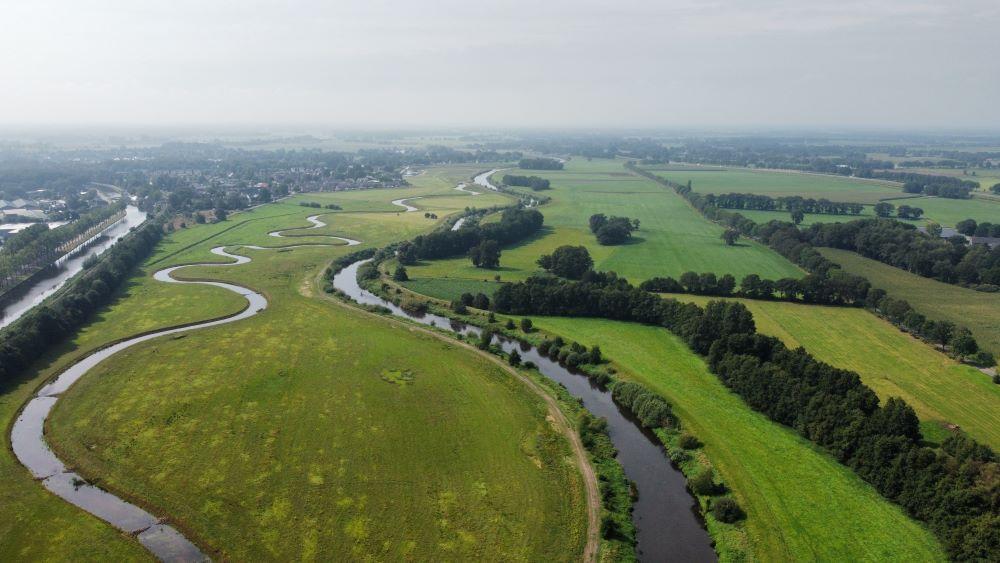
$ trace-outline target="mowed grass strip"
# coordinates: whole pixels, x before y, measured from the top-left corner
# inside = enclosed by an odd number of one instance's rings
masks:
[[[690,166],[680,167],[670,166],[646,166],[642,168],[674,182],[685,184],[690,180],[694,191],[701,193],[749,193],[779,197],[798,195],[807,198],[823,198],[833,201],[856,202],[873,204],[884,198],[905,196],[899,184],[883,181],[841,177],[830,175],[774,170],[761,170],[733,167],[707,167],[701,168]]]
[[[623,376],[643,383],[670,400],[685,429],[703,441],[706,455],[748,514],[746,522],[751,552],[759,561],[941,561],[946,557],[933,535],[880,495],[845,467],[788,428],[777,424],[749,408],[738,396],[730,392],[682,342],[663,328],[599,319],[563,318],[533,318],[537,327],[587,345],[599,345]]]
[[[678,195],[654,182],[628,173],[620,160],[572,158],[563,171],[510,171],[544,177],[551,181],[552,189],[541,193],[553,199],[539,209],[545,216],[545,230],[538,236],[503,250],[500,267],[497,271],[476,269],[465,256],[409,267],[413,278],[452,278],[482,280],[498,275],[505,281],[525,279],[538,270],[536,259],[562,245],[584,245],[590,252],[598,270],[613,270],[635,282],[658,276],[678,276],[686,271],[729,273],[739,278],[753,272],[769,278],[801,277],[804,273],[778,254],[752,241],[742,241],[736,246],[726,246],[721,238],[722,228],[704,219]],[[589,229],[587,219],[596,212],[640,219],[641,225],[630,243],[618,246],[600,246]]]
[[[946,320],[970,329],[981,346],[1000,357],[1000,294],[980,292],[922,277],[859,255],[850,251],[822,247],[819,252],[849,272],[866,277],[874,286],[886,290],[892,297],[908,301],[914,309],[934,320]]]
[[[791,348],[802,346],[818,359],[837,367],[854,371],[884,400],[890,397],[901,397],[914,407],[930,439],[946,435],[942,428],[947,424],[957,424],[972,437],[996,450],[1000,448],[1000,386],[993,384],[989,377],[974,368],[959,363],[863,309],[819,306],[791,303],[739,299],[752,313],[759,332],[777,337]],[[714,298],[686,295],[669,295],[679,300],[703,305]]]
[[[441,342],[302,295],[303,285],[335,255],[355,249],[342,246],[238,252],[253,255],[253,263],[231,268],[191,268],[182,275],[220,279],[255,287],[272,301],[265,313],[240,323],[146,343],[102,364],[61,399],[49,425],[50,439],[65,458],[101,484],[165,514],[225,559],[305,558],[575,560],[582,549],[586,523],[582,482],[563,438],[547,423],[543,402],[490,362]],[[266,235],[268,230],[298,225],[313,209],[279,204],[273,207],[296,213],[281,218],[270,205],[248,213],[235,229],[210,224],[175,233],[157,254],[157,267],[218,257],[207,252],[212,246],[289,242]],[[382,245],[398,234],[412,235],[428,228],[422,214],[381,214],[396,228],[377,230],[377,213],[337,213],[330,221],[370,225],[367,244]],[[92,325],[96,335],[107,322],[150,317],[142,299],[125,299],[114,305],[114,314]],[[175,298],[155,302],[166,318],[196,317],[205,311],[204,302]],[[26,487],[71,513],[78,512],[28,480]],[[200,287],[155,285],[151,289],[185,290],[197,297]],[[394,190],[369,191],[374,204]],[[219,300],[219,310],[233,305]]]

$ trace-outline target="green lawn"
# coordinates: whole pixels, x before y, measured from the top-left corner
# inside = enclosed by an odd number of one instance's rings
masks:
[[[901,185],[889,182],[787,171],[767,170],[756,170],[747,168],[710,166],[700,167],[687,165],[642,167],[654,174],[678,183],[685,184],[690,180],[694,191],[701,193],[751,193],[779,197],[798,195],[807,198],[825,198],[832,201],[856,202],[873,204],[884,198],[906,196],[901,190]]]
[[[946,423],[957,424],[972,437],[996,450],[1000,448],[1000,387],[976,369],[959,363],[922,342],[900,331],[889,323],[862,309],[740,299],[752,312],[759,332],[778,337],[790,347],[802,346],[817,358],[834,366],[854,371],[884,400],[892,396],[901,397],[914,408],[924,424],[925,433],[931,438],[946,435],[941,431]],[[703,305],[712,298],[687,295],[670,295],[677,299]]]
[[[785,259],[767,248],[750,241],[743,241],[736,247],[727,247],[721,239],[722,228],[705,220],[678,195],[650,180],[629,174],[622,166],[622,161],[574,158],[568,162],[564,171],[530,171],[551,180],[553,189],[543,192],[553,200],[539,209],[545,216],[545,229],[540,236],[503,250],[500,270],[475,269],[464,256],[408,268],[413,279],[455,279],[492,280],[498,273],[503,281],[524,279],[539,270],[536,263],[539,256],[566,244],[588,246],[597,269],[614,271],[636,282],[655,276],[678,276],[686,271],[729,273],[741,278],[752,272],[769,278],[798,277],[803,273]],[[631,243],[619,246],[600,246],[588,227],[588,218],[596,212],[641,219],[641,227]]]
[[[536,326],[588,345],[599,345],[624,377],[640,381],[670,400],[685,429],[695,434],[704,444],[705,453],[747,513],[748,547],[756,561],[931,561],[944,559],[943,551],[933,536],[846,468],[792,431],[751,410],[739,397],[729,391],[683,343],[664,329],[636,324],[596,319],[564,318],[533,318]]]
[[[849,272],[863,276],[870,280],[874,286],[885,289],[894,298],[906,300],[919,312],[934,320],[947,320],[969,328],[981,346],[1000,357],[1000,294],[979,292],[915,275],[894,267],[861,256],[851,251],[823,248],[822,254]]]
[[[253,263],[231,268],[191,268],[183,273],[245,284],[266,293],[271,303],[265,313],[238,323],[144,343],[100,365],[65,395],[54,411],[47,430],[53,444],[82,474],[165,515],[222,559],[405,559],[576,560],[582,548],[586,524],[583,483],[563,438],[546,419],[547,410],[539,398],[490,362],[440,341],[310,296],[308,281],[334,257],[350,250],[342,246],[244,252],[253,256]],[[267,236],[267,231],[303,225],[316,210],[292,204],[275,204],[235,216],[222,224],[197,226],[171,234],[114,303],[75,339],[39,365],[32,379],[0,396],[0,412],[8,421],[35,386],[84,350],[123,335],[180,322],[211,317],[240,308],[243,301],[222,289],[160,284],[147,274],[168,265],[220,258],[207,252],[214,245],[248,243],[272,246],[320,239],[285,240]],[[0,518],[0,551],[25,559],[135,560],[148,557],[138,544],[48,493],[3,448],[0,459],[5,518]],[[376,246],[423,232],[436,223],[419,213],[400,214],[359,212],[328,215],[329,230],[358,230],[347,234]],[[396,190],[366,191],[367,202],[349,193],[359,207],[372,209],[399,196]],[[450,205],[431,209],[442,217]]]

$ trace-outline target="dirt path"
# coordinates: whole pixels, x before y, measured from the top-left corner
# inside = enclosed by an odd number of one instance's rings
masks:
[[[504,370],[545,401],[551,419],[568,440],[577,464],[584,479],[587,499],[588,524],[587,539],[582,559],[586,563],[596,563],[600,542],[600,517],[601,503],[597,480],[587,452],[575,428],[561,410],[555,398],[548,393],[534,381],[516,370],[493,354],[483,351],[472,345],[427,328],[392,317],[368,311],[325,293],[316,289],[323,284],[324,267],[313,280],[312,284],[303,284],[299,290],[305,297],[319,297],[340,306],[408,329],[428,335],[448,343],[459,346],[488,360]]]

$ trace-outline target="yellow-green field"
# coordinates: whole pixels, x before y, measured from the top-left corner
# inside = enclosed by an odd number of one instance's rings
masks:
[[[934,536],[881,496],[848,469],[790,429],[777,424],[749,408],[740,397],[730,392],[681,341],[662,328],[600,319],[532,317],[537,327],[589,346],[597,344],[623,377],[640,381],[670,401],[685,430],[698,436],[711,463],[747,512],[748,550],[757,561],[937,561],[945,557]]]
[[[588,248],[598,270],[612,270],[636,282],[656,276],[678,276],[686,271],[729,273],[741,278],[752,272],[769,278],[800,277],[804,273],[778,254],[752,241],[742,241],[736,246],[726,246],[721,239],[722,228],[705,220],[678,195],[650,180],[631,174],[622,167],[623,161],[575,158],[568,161],[564,171],[529,171],[552,181],[552,189],[541,193],[552,198],[551,202],[539,208],[545,216],[545,226],[541,235],[504,250],[499,270],[476,269],[465,256],[409,267],[411,279],[430,279],[492,280],[498,274],[503,281],[524,279],[539,270],[536,259],[562,245],[582,245]],[[588,218],[595,213],[625,216],[641,220],[641,226],[630,243],[618,246],[600,246],[588,228]]]
[[[914,309],[933,320],[946,320],[970,329],[981,346],[1000,357],[1000,294],[980,292],[922,277],[859,255],[850,251],[822,247],[821,253],[846,271],[866,277],[875,287],[885,289],[892,297],[908,301]]]
[[[758,332],[778,337],[789,347],[803,347],[820,360],[837,367],[854,371],[884,400],[893,396],[903,398],[913,407],[923,422],[923,430],[931,439],[947,435],[944,427],[948,424],[957,424],[974,439],[1000,450],[1000,387],[976,369],[959,363],[863,309],[739,299],[752,311]],[[679,300],[703,305],[713,298],[688,295],[669,295]]]
[[[349,251],[346,246],[286,250],[240,250],[255,261],[231,268],[190,268],[180,277],[209,277],[251,286],[269,297],[269,308],[249,320],[140,344],[101,364],[62,397],[46,430],[55,449],[82,474],[121,495],[163,514],[219,559],[578,560],[584,544],[586,506],[581,474],[571,459],[567,442],[548,419],[544,401],[490,361],[434,338],[315,297],[312,281],[331,259]],[[173,264],[223,260],[207,251],[217,245],[256,244],[266,246],[330,240],[308,236],[292,240],[269,237],[268,231],[306,225],[304,217],[324,211],[295,205],[298,200],[336,202],[346,210],[323,217],[330,227],[310,233],[342,234],[376,246],[424,232],[438,223],[418,213],[396,213],[388,200],[421,195],[428,210],[441,216],[463,207],[457,200],[472,198],[443,185],[422,184],[409,189],[309,195],[235,215],[222,224],[196,226],[170,235],[112,305],[76,338],[41,362],[30,380],[0,395],[0,412],[8,422],[35,386],[82,352],[122,335],[231,312],[243,302],[223,289],[162,284],[150,279],[150,272]],[[0,550],[21,559],[130,560],[149,558],[137,543],[48,493],[15,462],[8,447],[0,451],[0,473],[7,517],[0,518]]]

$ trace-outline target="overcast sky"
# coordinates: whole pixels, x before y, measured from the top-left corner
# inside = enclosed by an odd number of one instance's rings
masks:
[[[538,0],[526,1],[428,0],[390,1],[368,0],[12,0],[0,3],[0,124],[318,124],[383,127],[424,125],[629,127],[642,126],[882,126],[911,128],[978,127],[1000,129],[1000,0],[873,1],[702,0]]]

